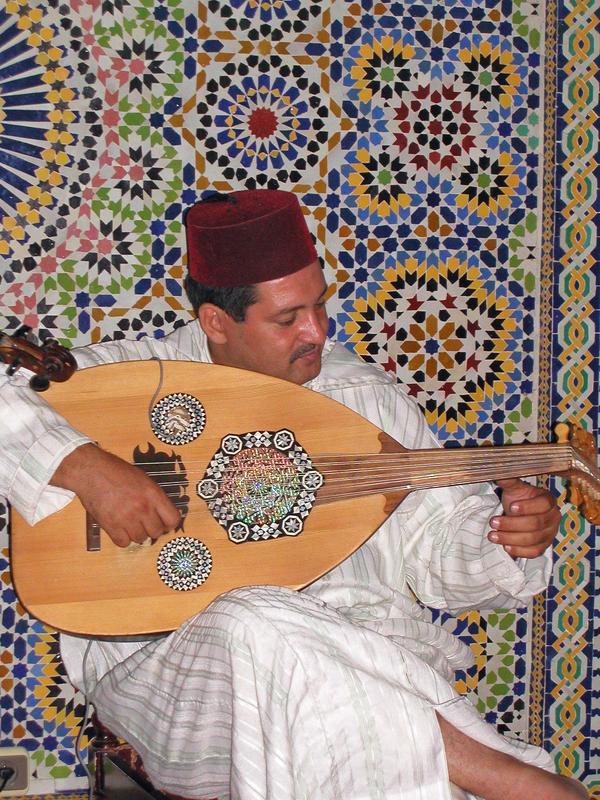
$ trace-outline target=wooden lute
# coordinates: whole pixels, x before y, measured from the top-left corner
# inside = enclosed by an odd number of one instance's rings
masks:
[[[88,516],[78,500],[32,527],[12,513],[11,570],[20,601],[33,616],[62,631],[99,637],[143,636],[172,630],[225,591],[244,585],[271,584],[302,588],[348,557],[375,531],[409,492],[425,488],[551,473],[565,475],[577,491],[576,502],[591,521],[600,522],[600,478],[586,435],[579,431],[568,439],[568,427],[564,424],[558,444],[409,451],[358,414],[322,395],[279,379],[225,367],[181,361],[141,361],[93,367],[76,373],[67,383],[51,386],[45,397],[75,427],[112,452],[142,468],[162,485],[182,511],[184,527],[147,546],[116,547]]]

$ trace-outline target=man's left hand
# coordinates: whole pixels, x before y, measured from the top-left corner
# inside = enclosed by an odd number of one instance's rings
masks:
[[[507,553],[514,558],[533,558],[540,555],[552,544],[558,530],[560,515],[555,499],[549,491],[532,485],[518,479],[506,479],[496,483],[502,490],[501,500],[505,515],[493,517],[490,522],[492,529],[488,535],[490,540],[504,547]]]

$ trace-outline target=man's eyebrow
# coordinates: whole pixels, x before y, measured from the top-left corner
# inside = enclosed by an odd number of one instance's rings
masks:
[[[303,303],[292,307],[287,307],[275,312],[271,317],[275,318],[281,315],[292,313],[313,304],[314,303]],[[321,293],[317,298],[316,303],[318,303],[324,300],[329,287],[326,285]]]

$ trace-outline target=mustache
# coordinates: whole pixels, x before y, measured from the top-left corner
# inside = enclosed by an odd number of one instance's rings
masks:
[[[292,363],[296,360],[316,350],[321,350],[322,348],[315,344],[306,344],[297,349],[291,356],[290,363]]]

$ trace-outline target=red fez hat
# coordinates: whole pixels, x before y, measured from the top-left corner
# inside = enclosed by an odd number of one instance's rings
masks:
[[[291,192],[276,190],[244,190],[225,195],[214,195],[192,206],[187,213],[185,221],[186,228],[189,272],[192,278],[205,285],[213,287],[232,287],[249,285],[279,278],[293,273],[309,265],[317,259],[317,254],[296,195]]]

